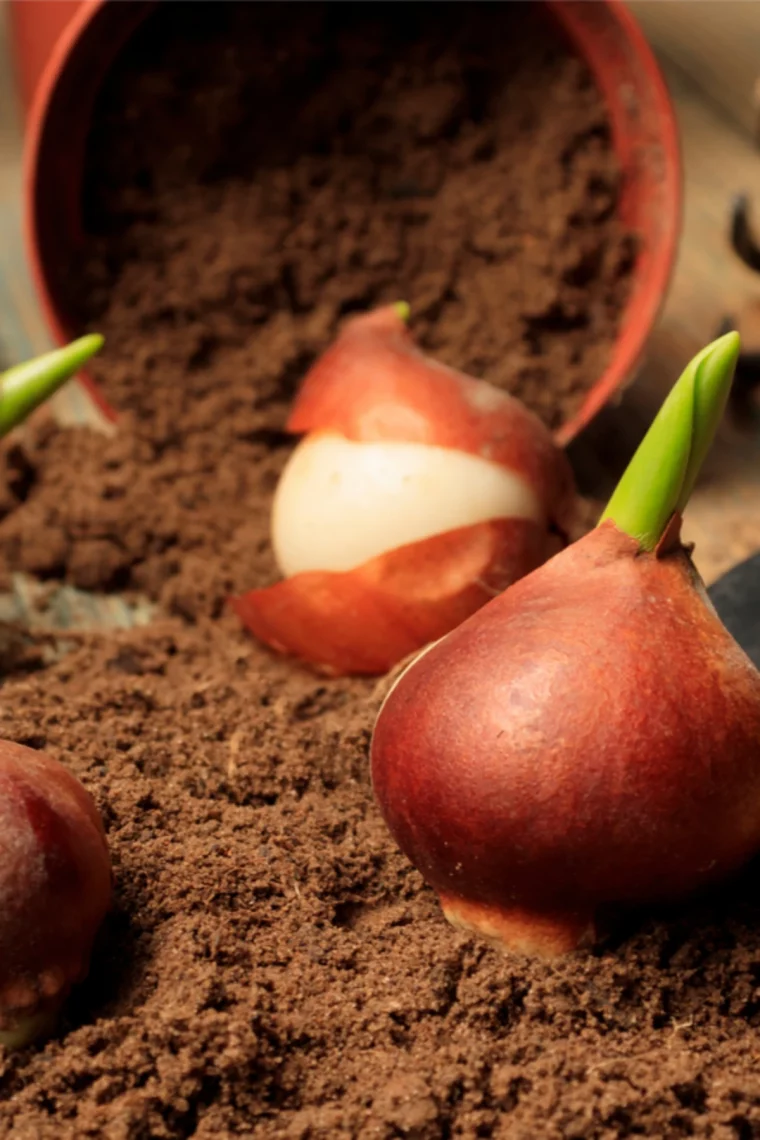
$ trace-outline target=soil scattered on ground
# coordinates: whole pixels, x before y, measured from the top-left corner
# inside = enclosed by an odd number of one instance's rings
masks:
[[[54,666],[32,653],[4,684],[0,734],[59,756],[92,789],[104,814],[116,868],[116,905],[103,930],[88,982],[76,991],[57,1036],[43,1047],[0,1059],[0,1136],[21,1140],[169,1140],[238,1137],[309,1140],[367,1137],[605,1140],[635,1135],[743,1140],[760,1135],[760,902],[752,872],[721,894],[664,918],[633,919],[596,953],[545,964],[500,954],[446,926],[434,897],[393,846],[372,803],[366,752],[379,692],[372,681],[320,681],[256,646],[223,605],[228,593],[269,582],[268,503],[289,447],[281,426],[299,377],[349,313],[404,295],[413,305],[415,332],[431,353],[520,394],[552,426],[566,417],[603,367],[625,298],[632,245],[613,219],[618,178],[599,97],[582,68],[548,36],[529,5],[426,5],[162,5],[103,93],[90,145],[87,208],[91,253],[71,270],[84,321],[104,330],[109,344],[94,372],[121,418],[115,439],[45,425],[2,449],[0,548],[4,567],[86,587],[146,592],[166,615],[147,628],[88,639]]]
[[[291,442],[281,433],[290,399],[310,362],[330,344],[343,317],[404,296],[412,304],[414,336],[438,359],[514,391],[552,426],[567,419],[604,368],[628,290],[632,242],[614,218],[619,179],[601,99],[579,61],[567,55],[530,5],[444,5],[431,21],[429,6],[200,4],[162,6],[114,73],[99,105],[89,149],[86,203],[90,253],[68,271],[84,322],[105,332],[108,348],[92,370],[121,419],[115,441],[84,431],[45,431],[21,451],[12,448],[0,477],[0,561],[41,577],[65,577],[78,587],[142,591],[184,618],[219,614],[226,596],[273,578],[267,539],[270,497]]]

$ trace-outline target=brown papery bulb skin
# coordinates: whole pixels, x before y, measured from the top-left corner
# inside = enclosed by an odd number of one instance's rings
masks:
[[[378,717],[372,744],[372,782],[381,811],[397,843],[439,895],[446,916],[457,925],[480,932],[505,947],[540,954],[562,953],[594,939],[597,912],[606,905],[654,903],[678,898],[737,869],[760,849],[760,675],[714,614],[688,553],[679,543],[668,553],[648,554],[608,521],[494,600],[414,662],[391,691]]]
[[[11,742],[0,740],[0,1043],[18,1047],[50,1028],[72,985],[85,977],[95,936],[109,907],[112,881],[110,858],[101,819],[90,795],[72,774],[46,754]]]

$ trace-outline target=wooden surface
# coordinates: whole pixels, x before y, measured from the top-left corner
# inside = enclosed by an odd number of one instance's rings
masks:
[[[760,3],[756,0],[700,0],[696,3],[685,0],[629,0],[628,6],[635,15],[645,33],[660,55],[667,58],[671,65],[696,80],[701,91],[726,118],[750,137],[756,134],[758,104],[756,86],[760,68]]]
[[[760,278],[739,264],[727,244],[729,205],[736,192],[756,193],[760,223],[760,153],[753,144],[755,67],[760,71],[760,0],[634,0],[631,5],[661,59],[678,111],[686,173],[686,206],[681,251],[666,307],[651,342],[646,366],[619,406],[606,411],[571,451],[586,491],[603,498],[635,446],[666,391],[690,357],[712,337],[725,315],[742,311],[754,300],[760,305]],[[689,509],[685,535],[697,543],[695,559],[708,582],[760,547],[760,425],[726,420]],[[3,6],[0,0],[0,353],[15,361],[49,346],[25,266],[20,233],[20,171],[18,122],[8,66],[4,63]],[[125,610],[72,598],[77,623],[102,613],[109,623],[128,624],[135,618]],[[81,392],[72,384],[56,399],[55,412],[63,420],[79,422],[89,414]],[[26,584],[18,583],[17,598],[0,603],[0,616],[26,605]],[[65,593],[61,605],[65,612],[69,603]]]
[[[744,267],[731,251],[727,238],[730,203],[736,192],[756,190],[760,221],[760,154],[740,127],[733,127],[722,108],[710,104],[695,81],[663,60],[667,77],[677,107],[686,177],[685,215],[679,256],[667,303],[650,343],[644,368],[618,408],[606,411],[573,449],[573,458],[589,491],[603,495],[614,481],[668,389],[692,355],[714,336],[726,314],[738,314],[754,301],[760,305],[760,277]],[[760,423],[738,423],[729,416],[724,422],[688,509],[685,536],[696,543],[695,560],[708,583],[740,560],[760,548]],[[710,0],[703,0],[696,9],[712,7]],[[692,8],[685,1],[668,7]]]

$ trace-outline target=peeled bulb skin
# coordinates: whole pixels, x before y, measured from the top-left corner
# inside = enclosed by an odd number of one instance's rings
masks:
[[[240,619],[260,641],[330,674],[380,674],[446,633],[506,587],[541,564],[564,545],[575,520],[574,482],[568,460],[542,422],[517,400],[487,383],[445,367],[420,353],[395,305],[349,319],[337,338],[307,374],[287,422],[288,430],[303,437],[282,474],[273,503],[272,546],[284,580],[230,600]]]
[[[532,487],[517,474],[478,456],[423,444],[402,442],[353,442],[332,433],[314,434],[298,444],[279,482],[272,511],[272,540],[275,557],[284,576],[313,570],[345,571],[397,548],[439,534],[499,518],[526,519],[543,526],[542,508]]]
[[[391,551],[346,572],[305,571],[265,589],[234,599],[232,605],[245,625],[270,647],[310,662],[318,671],[333,675],[384,673],[470,616],[508,583],[546,559],[549,536],[529,520],[507,519],[491,521],[452,531]]]
[[[661,555],[641,553],[638,544],[608,521],[487,605],[410,666],[389,694],[377,719],[372,745],[372,782],[382,813],[398,844],[439,895],[446,916],[457,925],[480,932],[507,948],[543,954],[563,953],[594,938],[596,913],[605,905],[653,903],[680,897],[737,869],[760,849],[760,675],[715,616],[687,553],[680,545]]]
[[[107,911],[111,894],[111,866],[103,827],[93,801],[81,784],[61,765],[43,753],[6,741],[0,741],[0,1044],[18,1048],[50,1028],[72,985],[85,977],[94,937]]]

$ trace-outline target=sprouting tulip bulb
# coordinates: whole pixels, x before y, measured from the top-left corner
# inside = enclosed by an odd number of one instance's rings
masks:
[[[739,333],[730,332],[711,343],[692,359],[672,389],[622,477],[600,521],[611,520],[623,532],[636,540],[643,550],[654,551],[674,514],[680,515],[685,509],[724,412],[740,350]]]
[[[739,349],[739,337],[731,333],[703,349],[679,378],[627,470],[599,526],[496,596],[414,660],[391,687],[377,718],[370,747],[373,791],[392,836],[439,897],[448,920],[512,950],[553,956],[592,943],[617,908],[672,902],[736,872],[760,851],[760,674],[717,617],[679,531],[681,517],[724,410]]]
[[[47,400],[82,368],[103,347],[104,339],[100,334],[90,334],[79,339],[62,348],[47,353],[11,368],[0,375],[0,437],[5,435],[20,424],[39,406]]]

